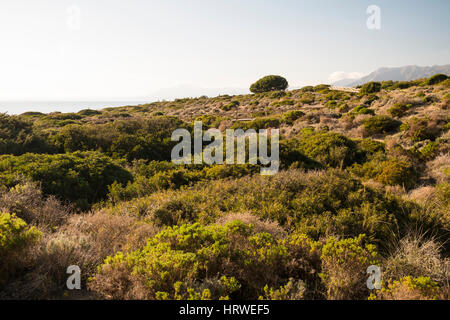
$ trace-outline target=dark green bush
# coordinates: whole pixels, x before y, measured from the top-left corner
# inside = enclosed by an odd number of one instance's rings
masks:
[[[55,150],[46,140],[44,136],[36,132],[33,128],[32,122],[23,119],[23,117],[15,116],[8,116],[10,115],[0,113],[0,154],[7,154],[20,155],[28,152],[41,153],[51,152]]]
[[[308,129],[302,131],[299,137],[299,150],[307,156],[317,161],[326,166],[335,167],[345,167],[352,164],[356,159],[356,154],[357,148],[355,142],[340,134],[332,132],[314,132]]]
[[[132,179],[131,174],[115,162],[110,158],[98,152],[78,152],[71,154],[45,155],[31,154],[27,154],[20,156],[0,156],[0,181],[4,184],[10,187],[15,186],[22,175],[41,184],[43,192],[48,195],[54,195],[63,200],[75,203],[82,209],[86,209],[94,203],[105,198],[108,192],[108,186],[115,182],[124,184]]]
[[[283,97],[286,96],[286,92],[284,91],[275,91],[270,94],[270,98],[273,99],[278,99]]]
[[[364,159],[368,159],[379,153],[380,153],[384,154],[386,152],[386,148],[384,143],[368,138],[356,141],[359,151],[364,155]]]
[[[312,92],[314,91],[314,87],[312,86],[304,86],[306,87],[302,87],[300,90],[300,92]]]
[[[292,124],[295,121],[303,116],[304,114],[302,111],[298,110],[291,110],[293,111],[289,111],[283,114],[282,119],[282,121],[288,124]]]
[[[77,113],[83,116],[91,116],[98,115],[102,114],[101,111],[89,109],[84,109],[80,111]]]
[[[92,151],[101,151],[112,157],[119,158],[126,158],[129,162],[135,159],[158,160],[170,160],[170,153],[172,148],[175,144],[170,138],[173,130],[182,127],[187,127],[181,121],[173,117],[160,116],[147,119],[131,120],[116,120],[110,123],[95,125],[69,125],[63,128],[52,138],[59,152]]]
[[[400,117],[404,116],[407,112],[409,110],[413,107],[411,106],[413,105],[409,104],[396,103],[395,105],[387,110],[393,117]]]
[[[379,82],[368,82],[361,86],[360,93],[363,94],[370,94],[380,92],[381,88],[381,83]]]
[[[364,120],[363,124],[366,135],[383,134],[390,133],[396,131],[402,123],[387,116],[381,115],[377,115]]]
[[[273,91],[282,91],[287,89],[288,85],[288,83],[286,79],[280,76],[274,75],[270,75],[264,77],[260,79],[256,82],[251,85],[250,90],[253,93],[259,93]]]
[[[361,105],[359,106],[358,106],[353,109],[352,109],[350,113],[355,114],[367,114],[374,115],[375,113],[372,109],[368,109],[366,106],[362,105]]]
[[[354,164],[350,169],[351,172],[365,179],[372,179],[386,185],[398,185],[410,188],[414,186],[417,180],[418,176],[417,172],[411,163],[407,161],[395,158],[388,159],[383,155],[379,155],[373,158],[369,161],[362,164]]]
[[[221,107],[221,109],[225,111],[229,111],[239,106],[241,104],[237,101],[233,101]]]
[[[428,85],[434,85],[444,81],[448,79],[448,76],[444,74],[436,74],[427,79],[427,81],[426,81]]]
[[[277,128],[281,125],[281,120],[277,117],[260,117],[248,122],[241,122],[237,121],[230,127],[233,129],[242,129],[245,131],[249,129],[259,130],[262,129],[273,128]]]

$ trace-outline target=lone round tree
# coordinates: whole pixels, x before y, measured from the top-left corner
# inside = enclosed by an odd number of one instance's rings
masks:
[[[256,82],[251,85],[250,90],[253,93],[258,93],[279,90],[286,90],[288,86],[288,83],[286,79],[280,76],[274,75],[269,75],[260,79]]]

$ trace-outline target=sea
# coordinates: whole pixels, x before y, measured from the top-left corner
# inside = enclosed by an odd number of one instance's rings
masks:
[[[45,113],[55,112],[59,111],[64,113],[71,112],[77,112],[84,109],[91,109],[98,110],[110,107],[133,106],[153,102],[151,101],[0,101],[0,113],[6,113],[10,115],[18,115],[29,111]]]

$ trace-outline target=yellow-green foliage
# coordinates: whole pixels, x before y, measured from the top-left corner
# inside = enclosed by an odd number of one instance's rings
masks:
[[[249,95],[188,98],[93,111],[88,109],[77,113],[28,113],[18,116],[0,115],[0,211],[16,213],[23,221],[13,215],[1,213],[0,274],[2,278],[0,298],[63,298],[67,264],[76,264],[82,268],[82,289],[76,296],[134,299],[362,299],[368,298],[366,266],[378,262],[386,279],[396,280],[378,298],[446,298],[449,280],[448,271],[450,213],[449,206],[448,132],[449,80],[439,76],[427,84],[426,80],[372,83],[363,86],[360,94],[333,90],[327,85],[285,91],[285,79],[268,77],[253,87],[258,93]],[[205,129],[280,129],[280,172],[273,176],[261,176],[259,165],[176,165],[171,162],[172,132],[179,127],[192,132],[194,120],[202,121]],[[420,230],[424,235],[420,242],[434,245],[401,245],[394,240],[409,238],[412,230]],[[438,283],[439,292],[435,294],[433,282],[425,278],[403,278],[426,276]],[[39,227],[45,235],[36,243],[39,232],[30,225]],[[380,258],[376,261],[375,250],[369,243],[376,245]],[[29,187],[27,179],[33,180],[35,187]]]
[[[0,269],[0,283],[6,280],[10,273],[14,272],[14,270],[24,266],[16,265],[16,260],[21,257],[22,251],[35,242],[41,234],[36,228],[27,226],[26,222],[16,216],[6,212],[0,212],[0,262],[1,260]]]
[[[377,292],[370,295],[369,300],[433,300],[438,299],[440,293],[440,289],[437,283],[428,277],[421,276],[416,278],[408,276],[396,281],[389,281],[386,285],[383,281],[381,290],[377,290]]]
[[[408,188],[413,187],[417,179],[417,173],[412,164],[405,160],[394,158],[388,158],[381,154],[379,154],[372,159],[362,164],[354,164],[349,170],[354,174],[365,179],[372,179],[386,185],[399,185]]]
[[[107,258],[92,281],[92,288],[107,297],[114,297],[115,287],[124,283],[111,283],[111,274],[122,268],[124,273],[122,281],[133,282],[132,277],[139,283],[145,297],[153,299],[167,298],[172,299],[227,298],[231,295],[242,298],[257,298],[260,290],[267,284],[277,284],[280,277],[274,274],[284,268],[288,258],[287,249],[270,235],[266,233],[254,233],[252,225],[246,225],[241,222],[236,221],[228,224],[223,227],[217,226],[204,227],[199,224],[183,225],[179,227],[167,228],[148,241],[147,245],[141,249],[128,253],[118,253],[114,256]],[[132,291],[124,294],[133,296]],[[103,283],[109,281],[110,287]]]
[[[382,134],[390,133],[395,131],[400,126],[400,122],[393,119],[387,116],[381,115],[377,115],[367,119],[363,122],[364,130],[367,135]]]
[[[356,144],[351,140],[340,134],[332,132],[315,132],[309,129],[304,129],[300,134],[298,143],[299,145],[299,150],[307,156],[321,163],[326,166],[335,167],[345,167],[353,163],[356,159]]]
[[[2,212],[0,215],[0,255],[4,255],[14,250],[20,250],[25,247],[31,242],[35,240],[39,237],[40,233],[36,228],[27,226],[26,222],[19,218],[14,215],[8,213]]]
[[[361,235],[355,238],[338,240],[331,236],[322,249],[322,272],[321,276],[325,283],[327,290],[328,299],[357,299],[368,295],[365,280],[367,277],[366,271],[368,266],[373,265],[378,263],[377,252],[374,245],[368,244],[364,244],[365,235]]]
[[[381,170],[375,177],[376,180],[386,185],[402,185],[407,187],[411,187],[414,183],[416,178],[416,173],[413,168],[411,164],[406,161],[397,159],[396,158],[386,161],[380,163]]]
[[[304,298],[304,291],[306,290],[304,281],[299,280],[297,281],[291,278],[288,283],[284,286],[282,286],[278,289],[270,288],[266,285],[264,288],[264,296],[259,297],[260,300],[300,300]]]
[[[125,212],[139,216],[144,216],[149,220],[168,225],[198,222],[205,224],[212,223],[219,217],[226,213],[246,212],[251,213],[263,220],[269,219],[278,222],[281,226],[294,229],[307,234],[315,239],[332,234],[336,234],[348,237],[364,233],[371,237],[384,241],[388,239],[392,228],[396,229],[397,221],[407,219],[409,209],[403,208],[397,200],[387,198],[383,194],[365,187],[358,181],[345,172],[333,169],[326,171],[305,173],[301,170],[290,170],[271,177],[263,177],[259,175],[224,181],[211,181],[206,184],[198,184],[192,188],[175,191],[171,190],[154,193],[146,198],[136,199],[127,203],[121,203],[111,208],[111,212]]]
[[[401,117],[405,115],[408,110],[412,108],[412,105],[410,104],[405,104],[397,103],[392,107],[387,110],[393,117]]]

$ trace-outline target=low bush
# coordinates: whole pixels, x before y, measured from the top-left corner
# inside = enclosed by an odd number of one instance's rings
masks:
[[[257,299],[265,285],[273,286],[279,284],[283,279],[283,270],[289,257],[287,249],[267,233],[254,233],[252,226],[236,221],[227,224],[223,227],[215,225],[206,227],[196,224],[170,228],[164,230],[149,240],[145,247],[129,253],[119,253],[107,258],[91,281],[90,287],[105,298],[188,299],[217,299],[222,298]]]
[[[221,109],[225,111],[229,111],[239,106],[241,104],[237,101],[233,101],[227,104],[222,106]]]
[[[1,260],[0,269],[0,287],[15,272],[19,269],[23,269],[25,266],[23,262],[24,258],[24,250],[25,250],[37,241],[41,234],[36,228],[28,226],[22,219],[18,218],[13,214],[6,212],[0,212],[0,262]]]
[[[371,300],[433,300],[438,299],[440,290],[436,282],[432,281],[429,277],[418,277],[416,278],[409,276],[397,281],[389,282],[387,284],[383,283],[381,290],[377,290],[377,294],[373,294],[368,298]]]
[[[366,106],[361,105],[359,106],[358,106],[353,109],[352,109],[350,113],[355,114],[368,114],[373,115],[376,113],[371,109],[367,108]]]
[[[338,240],[333,237],[328,238],[322,249],[322,272],[320,275],[324,282],[327,289],[327,298],[331,300],[356,299],[361,299],[367,297],[369,293],[366,284],[367,276],[366,269],[371,265],[375,265],[378,263],[377,252],[374,245],[368,244],[364,244],[364,234],[354,238]]]
[[[245,131],[249,129],[259,130],[262,129],[275,128],[279,128],[281,121],[279,117],[273,116],[271,117],[260,117],[248,122],[242,122],[236,121],[231,127],[231,129],[241,129]]]
[[[352,164],[356,159],[356,150],[357,152],[356,144],[351,140],[340,134],[332,132],[314,132],[308,129],[304,129],[299,136],[299,149],[302,153],[326,166],[335,167],[345,167]]]
[[[315,96],[314,94],[309,92],[306,92],[302,94],[299,99],[300,102],[306,104],[311,104],[315,102]]]
[[[404,133],[404,137],[409,139],[410,141],[415,142],[421,141],[429,139],[430,140],[435,140],[440,131],[438,127],[432,126],[429,122],[429,120],[425,118],[421,118],[413,117],[406,122],[402,124],[400,128]]]
[[[314,86],[314,88],[313,88],[315,92],[318,92],[323,93],[329,91],[330,85],[324,84],[321,84]]]
[[[291,110],[293,111],[289,111],[283,114],[282,119],[282,121],[288,124],[292,124],[298,119],[305,115],[304,114],[302,111],[298,110]]]
[[[413,107],[411,106],[413,105],[409,104],[396,103],[395,105],[387,110],[390,115],[394,117],[400,117],[404,116],[407,112],[409,110]]]
[[[63,200],[72,202],[82,209],[88,209],[92,204],[105,198],[108,193],[108,186],[115,182],[125,184],[132,179],[131,173],[124,169],[119,164],[103,154],[96,152],[78,152],[70,154],[50,155],[27,154],[20,156],[0,156],[0,181],[11,188],[20,182],[20,174],[40,184],[45,195],[54,195]]]
[[[369,82],[362,85],[360,91],[361,94],[369,94],[376,93],[381,91],[381,83],[379,82]]]
[[[448,79],[448,76],[444,74],[436,74],[427,79],[426,83],[429,85],[434,85],[442,82]]]
[[[395,158],[388,159],[383,155],[378,155],[378,156],[362,164],[354,164],[349,170],[354,174],[365,179],[373,179],[378,182],[388,185],[400,185],[409,188],[413,187],[417,181],[418,175],[412,164],[406,161]]]
[[[367,135],[384,134],[393,132],[397,130],[402,123],[387,116],[377,115],[367,119],[363,123],[364,130]]]

